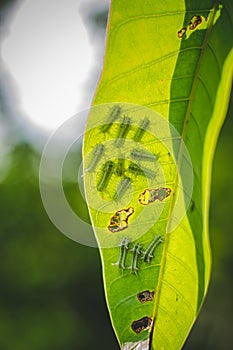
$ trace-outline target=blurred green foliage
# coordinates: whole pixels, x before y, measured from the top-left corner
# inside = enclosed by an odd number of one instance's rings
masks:
[[[106,344],[114,344],[115,340],[109,322],[103,294],[99,258],[97,249],[85,247],[68,239],[57,230],[50,221],[43,207],[39,193],[38,176],[39,157],[28,144],[20,144],[15,147],[9,155],[11,159],[11,165],[7,175],[0,185],[0,210],[1,214],[0,227],[1,242],[0,251],[1,260],[0,269],[0,349],[8,350],[77,349],[89,349],[95,346],[102,349],[102,338],[106,336]],[[75,188],[70,184],[66,188],[67,195],[72,198]]]

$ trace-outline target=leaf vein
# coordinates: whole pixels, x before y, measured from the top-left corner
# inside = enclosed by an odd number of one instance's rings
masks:
[[[189,13],[191,14],[195,12],[195,10],[190,10],[184,11],[186,10],[181,10],[179,11],[175,11],[165,12],[153,14],[145,15],[146,14],[142,15],[135,16],[123,21],[118,22],[115,26],[116,27],[112,30],[113,36],[119,29],[119,28],[125,25],[134,21],[141,20],[157,18],[164,17],[168,16],[181,15],[185,13]],[[209,9],[203,9],[202,12],[205,13],[209,13]]]
[[[181,265],[185,268],[185,270],[189,273],[192,278],[195,278],[195,276],[190,270],[187,266],[181,259],[174,255],[173,255],[169,250],[167,254],[170,255],[171,258],[175,260]]]
[[[202,76],[201,78],[200,74],[198,78],[205,90],[207,94],[208,98],[211,108],[215,107],[214,106],[214,100],[213,102],[210,94],[210,93],[204,80],[203,78],[202,80]],[[190,113],[191,115],[191,112]]]
[[[185,49],[173,51],[168,54],[155,59],[147,63],[141,64],[137,66],[131,70],[125,71],[124,73],[116,75],[117,76],[113,77],[104,83],[103,84],[101,89],[103,92],[106,88],[120,80],[139,72],[146,70],[154,66],[159,63],[160,63],[177,55],[181,53],[190,51],[195,50],[200,50],[203,48],[199,46],[194,47],[186,48]]]
[[[169,282],[164,279],[163,278],[162,284],[168,285],[167,286],[167,287],[173,290],[184,302],[185,305],[186,303],[187,308],[192,311],[193,315],[195,315],[194,309],[193,308],[189,301],[184,297],[180,291]]]

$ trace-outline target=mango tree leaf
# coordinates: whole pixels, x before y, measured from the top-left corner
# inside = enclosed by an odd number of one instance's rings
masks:
[[[208,232],[208,215],[210,191],[211,165],[218,134],[226,113],[232,80],[233,3],[229,0],[218,1],[208,0],[170,0],[158,2],[151,0],[126,1],[112,0],[109,19],[104,67],[88,120],[84,143],[84,172],[86,196],[93,225],[101,253],[106,297],[113,326],[122,349],[180,349],[199,311],[207,291],[210,276],[211,262]]]

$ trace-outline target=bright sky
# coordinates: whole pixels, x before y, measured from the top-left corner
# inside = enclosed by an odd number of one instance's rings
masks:
[[[87,34],[78,11],[79,0],[24,0],[17,9],[16,14],[10,24],[10,33],[4,40],[2,44],[2,57],[6,68],[12,76],[16,84],[22,111],[36,124],[47,129],[54,129],[65,120],[72,116],[82,108],[89,107],[83,105],[83,87],[90,77],[94,56],[94,51],[88,40]]]

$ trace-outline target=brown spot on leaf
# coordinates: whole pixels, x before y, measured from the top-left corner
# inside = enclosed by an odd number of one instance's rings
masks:
[[[187,28],[185,27],[184,27],[180,29],[177,34],[178,38],[183,38],[186,33]]]
[[[112,232],[118,232],[123,230],[127,228],[128,226],[128,220],[130,216],[134,213],[134,208],[132,207],[128,207],[130,208],[120,210],[115,213],[111,218],[110,221],[110,225],[108,226],[108,230]]]
[[[147,205],[154,202],[156,200],[162,201],[163,200],[171,194],[171,190],[170,188],[160,187],[159,188],[153,189],[148,189],[144,190],[141,194],[139,194],[138,200],[140,204],[145,205]]]
[[[153,301],[154,297],[154,291],[144,290],[146,291],[141,292],[137,294],[137,299],[138,299],[140,303],[144,304],[144,303],[149,301]]]
[[[196,27],[202,23],[202,19],[200,15],[194,15],[191,19],[189,24],[189,28],[190,30],[194,30]]]
[[[134,321],[133,322],[131,325],[132,330],[136,333],[138,334],[139,333],[144,330],[148,329],[151,325],[152,323],[152,319],[146,316],[138,320]]]

